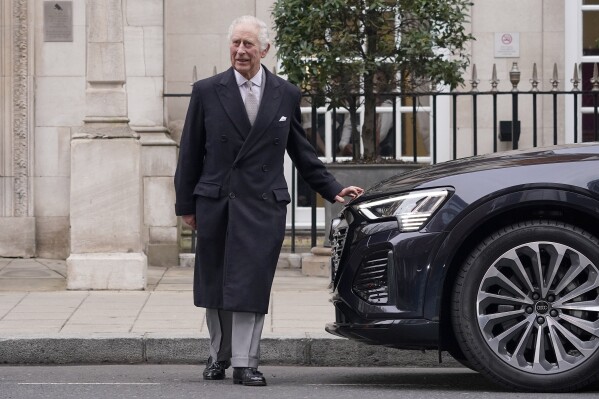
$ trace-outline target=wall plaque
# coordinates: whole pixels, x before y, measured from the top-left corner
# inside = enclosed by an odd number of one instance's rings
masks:
[[[73,22],[72,1],[44,1],[44,42],[73,42]]]
[[[519,32],[503,32],[497,33],[496,31],[495,35],[494,46],[494,54],[495,58],[515,58],[520,57],[520,39]]]

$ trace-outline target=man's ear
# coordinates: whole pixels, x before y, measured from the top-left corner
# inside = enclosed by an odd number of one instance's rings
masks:
[[[270,48],[270,44],[267,44],[267,46],[261,53],[261,57],[264,58],[267,54]]]

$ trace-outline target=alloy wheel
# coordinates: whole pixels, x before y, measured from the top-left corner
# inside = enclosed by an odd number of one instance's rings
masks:
[[[509,250],[499,257],[485,273],[478,288],[476,308],[479,329],[491,350],[506,363],[521,371],[542,375],[563,372],[573,368],[584,362],[599,349],[599,269],[585,255],[570,246],[555,242],[538,241],[523,244]]]

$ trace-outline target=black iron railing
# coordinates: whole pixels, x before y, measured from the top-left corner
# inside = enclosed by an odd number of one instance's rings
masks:
[[[571,91],[560,90],[557,68],[555,65],[550,90],[540,90],[535,64],[529,91],[519,91],[520,73],[515,62],[508,76],[513,89],[509,91],[498,91],[498,81],[494,66],[489,91],[479,91],[475,65],[473,69],[470,89],[450,92],[436,91],[412,93],[381,93],[377,95],[376,117],[373,122],[373,131],[377,131],[377,126],[383,126],[382,117],[386,114],[391,120],[389,131],[385,135],[386,141],[381,140],[382,134],[374,135],[372,144],[382,158],[393,158],[415,163],[432,164],[441,161],[512,149],[528,148],[553,144],[599,141],[599,76],[597,64],[590,66],[586,63],[586,75],[580,72],[585,79],[579,78],[580,67],[575,65]],[[310,141],[325,162],[340,162],[352,158],[339,147],[343,140],[343,128],[349,112],[344,109],[329,109],[325,106],[318,107],[313,104],[309,95],[305,95],[302,110]],[[292,252],[296,251],[296,207],[298,203],[298,186],[301,182],[293,169],[291,185],[292,204],[289,230]],[[307,202],[311,210],[311,245],[316,247],[317,235],[317,207],[316,194],[310,190]],[[349,151],[360,154],[364,142],[352,139]],[[165,94],[164,97],[189,97],[190,94]],[[364,109],[358,108],[357,113],[363,117]],[[429,142],[423,148],[422,141]],[[443,155],[438,155],[442,147]]]

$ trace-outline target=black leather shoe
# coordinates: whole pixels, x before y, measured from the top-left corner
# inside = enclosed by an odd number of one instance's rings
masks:
[[[206,380],[221,380],[225,378],[225,369],[229,368],[231,364],[229,360],[225,361],[217,361],[213,362],[211,357],[209,357],[206,366],[205,370],[203,372],[203,378]]]
[[[263,386],[267,385],[264,377],[262,373],[255,368],[241,368],[235,367],[233,373],[233,384],[241,384],[247,386]]]

